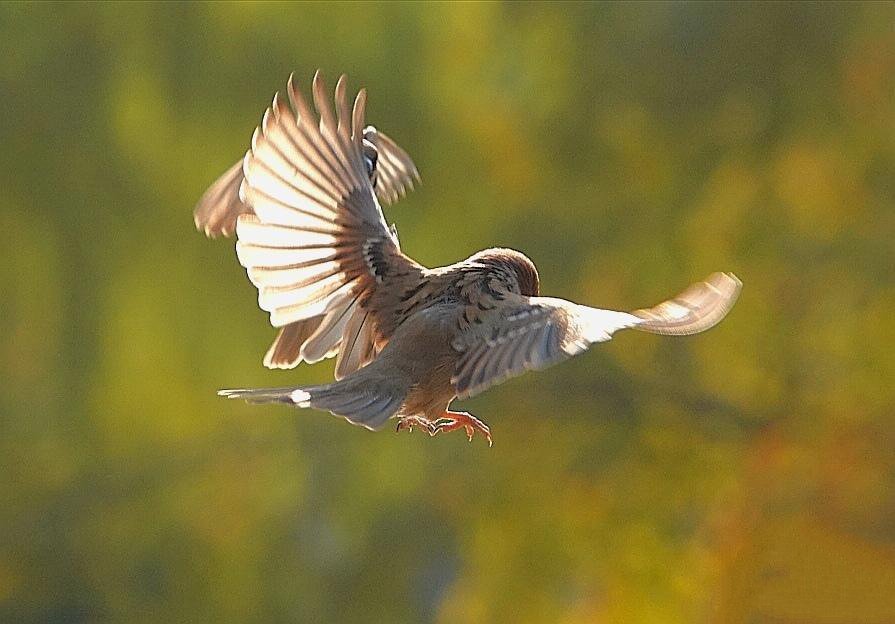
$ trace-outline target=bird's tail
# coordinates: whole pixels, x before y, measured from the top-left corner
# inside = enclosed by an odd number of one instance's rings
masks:
[[[359,372],[333,383],[315,386],[220,390],[217,394],[233,399],[243,399],[250,403],[280,403],[292,405],[302,408],[314,408],[328,411],[353,423],[373,430],[381,428],[387,420],[399,410],[407,394],[407,388],[394,383],[377,383]]]
[[[728,313],[736,301],[743,284],[733,273],[719,273],[711,274],[705,281],[694,283],[677,296],[649,309],[636,310],[630,314],[642,320],[632,327],[639,330],[662,335],[689,335],[705,331],[720,322]]]

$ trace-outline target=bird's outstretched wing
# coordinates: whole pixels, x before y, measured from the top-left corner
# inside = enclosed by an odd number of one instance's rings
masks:
[[[243,178],[243,159],[240,159],[223,174],[207,189],[194,208],[194,220],[196,227],[210,237],[224,236],[229,237],[234,233],[238,216],[245,213],[253,213],[251,208],[240,199],[239,191]],[[367,126],[363,132],[364,139],[373,147],[377,155],[377,159],[373,175],[375,192],[379,200],[387,205],[391,205],[406,195],[420,180],[418,169],[408,154],[389,137],[372,126]]]
[[[342,377],[371,359],[376,341],[384,338],[377,334],[378,315],[396,284],[412,286],[421,275],[422,267],[399,251],[397,239],[385,222],[364,161],[363,129],[366,94],[362,89],[350,109],[344,75],[335,88],[335,113],[319,71],[313,82],[313,99],[318,114],[313,114],[291,77],[287,87],[288,104],[278,93],[252,138],[252,145],[243,162],[240,197],[250,211],[239,215],[236,222],[238,259],[259,291],[259,306],[270,313],[271,324],[282,329],[264,362],[271,366],[289,366],[302,360],[312,362],[338,353],[337,377]]]
[[[465,398],[475,395],[498,383],[529,370],[545,368],[582,352],[594,343],[608,341],[616,330],[634,328],[653,333],[669,335],[686,335],[701,332],[719,323],[734,305],[742,284],[733,274],[715,272],[704,281],[692,285],[676,297],[651,308],[628,313],[592,308],[557,298],[508,296],[478,318],[479,322],[470,324],[454,341],[453,347],[461,352],[452,379],[458,397]]]
[[[235,230],[237,217],[244,213],[252,213],[251,208],[244,204],[239,195],[239,189],[243,180],[243,160],[240,159],[215,181],[202,196],[194,209],[194,221],[197,229],[202,230],[209,238],[215,238],[220,235],[227,237],[231,236]]]
[[[364,130],[364,138],[374,149],[377,155],[374,176],[376,194],[381,201],[388,205],[393,204],[406,195],[420,180],[420,175],[410,156],[389,137],[372,126],[367,126]]]

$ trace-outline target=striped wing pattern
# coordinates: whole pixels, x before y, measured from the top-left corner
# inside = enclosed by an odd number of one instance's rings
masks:
[[[455,370],[452,382],[460,399],[476,395],[490,387],[529,370],[543,369],[582,352],[594,343],[609,340],[614,331],[639,324],[640,319],[626,313],[590,308],[557,298],[513,296],[507,298],[487,313],[480,324],[472,326],[457,338],[453,346],[462,353]]]
[[[196,227],[212,238],[219,236],[230,237],[235,231],[238,215],[252,212],[251,207],[245,204],[240,197],[239,190],[243,180],[243,160],[240,159],[215,181],[202,196],[194,209],[194,219]],[[387,205],[391,205],[403,197],[420,182],[420,176],[417,168],[408,154],[389,137],[372,126],[367,126],[364,130],[364,139],[374,146],[378,155],[375,177],[375,191],[379,201]]]
[[[664,335],[687,335],[702,332],[720,322],[734,305],[741,288],[741,281],[729,273],[714,273],[705,280],[691,285],[680,294],[652,308],[627,313],[588,307],[557,298],[509,296],[490,309],[458,336],[453,345],[461,354],[451,380],[459,398],[473,396],[496,384],[529,370],[545,368],[584,351],[594,343],[608,341],[617,330],[628,328]]]
[[[316,116],[290,77],[287,87],[288,104],[278,93],[265,113],[242,164],[241,200],[251,210],[238,216],[236,224],[238,258],[259,293],[259,307],[269,312],[272,325],[283,328],[264,361],[270,366],[290,366],[295,356],[295,340],[302,338],[297,361],[313,362],[338,353],[337,376],[344,376],[371,358],[371,326],[376,314],[368,305],[378,286],[393,272],[402,273],[416,264],[399,251],[397,240],[386,224],[363,159],[363,127],[366,93],[361,89],[351,108],[347,99],[345,76],[341,77],[335,89],[335,111],[319,72],[312,83]]]
[[[375,190],[379,199],[388,205],[393,204],[406,195],[420,180],[420,175],[410,156],[389,137],[372,126],[367,126],[364,130],[364,138],[374,146],[378,155],[375,174],[376,180]]]

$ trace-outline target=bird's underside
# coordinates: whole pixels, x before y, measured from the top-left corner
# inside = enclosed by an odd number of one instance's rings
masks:
[[[335,382],[325,385],[260,389],[222,390],[221,395],[257,403],[277,402],[325,410],[370,429],[379,429],[391,418],[398,418],[398,430],[418,428],[431,434],[462,428],[471,440],[477,430],[491,442],[490,428],[472,415],[448,410],[453,399],[470,397],[526,370],[543,368],[582,352],[594,343],[609,340],[614,332],[627,327],[663,335],[685,335],[701,332],[720,322],[735,302],[742,283],[730,273],[715,273],[658,306],[627,313],[587,307],[561,299],[541,297],[537,270],[525,255],[509,249],[487,249],[451,266],[427,269],[401,252],[395,228],[387,226],[379,202],[394,203],[420,179],[411,158],[387,136],[364,124],[365,90],[349,106],[345,75],[336,83],[334,106],[318,71],[313,82],[314,114],[290,77],[284,97],[277,93],[255,132],[247,155],[209,188],[194,210],[196,225],[209,236],[237,234],[236,254],[259,293],[259,304],[279,330],[263,361],[270,368],[289,368],[335,356]]]

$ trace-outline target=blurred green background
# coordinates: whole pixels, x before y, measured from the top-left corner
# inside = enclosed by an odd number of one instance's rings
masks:
[[[0,225],[5,240],[0,267],[0,622],[432,622],[879,623],[895,621],[895,4],[79,4],[0,4]],[[317,382],[330,378],[332,362],[289,372],[264,370],[260,360],[273,334],[228,241],[208,241],[193,229],[191,207],[212,180],[244,152],[263,109],[293,69],[307,86],[316,67],[369,88],[368,118],[414,155],[425,184],[386,214],[398,225],[404,250],[428,266],[450,263],[493,244],[519,248],[537,262],[546,293],[623,310],[655,303],[714,270],[734,270],[746,284],[740,302],[722,326],[689,340],[625,334],[559,367],[512,381],[462,405],[491,424],[496,442],[364,431],[325,414],[223,401],[213,393],[219,387]]]

